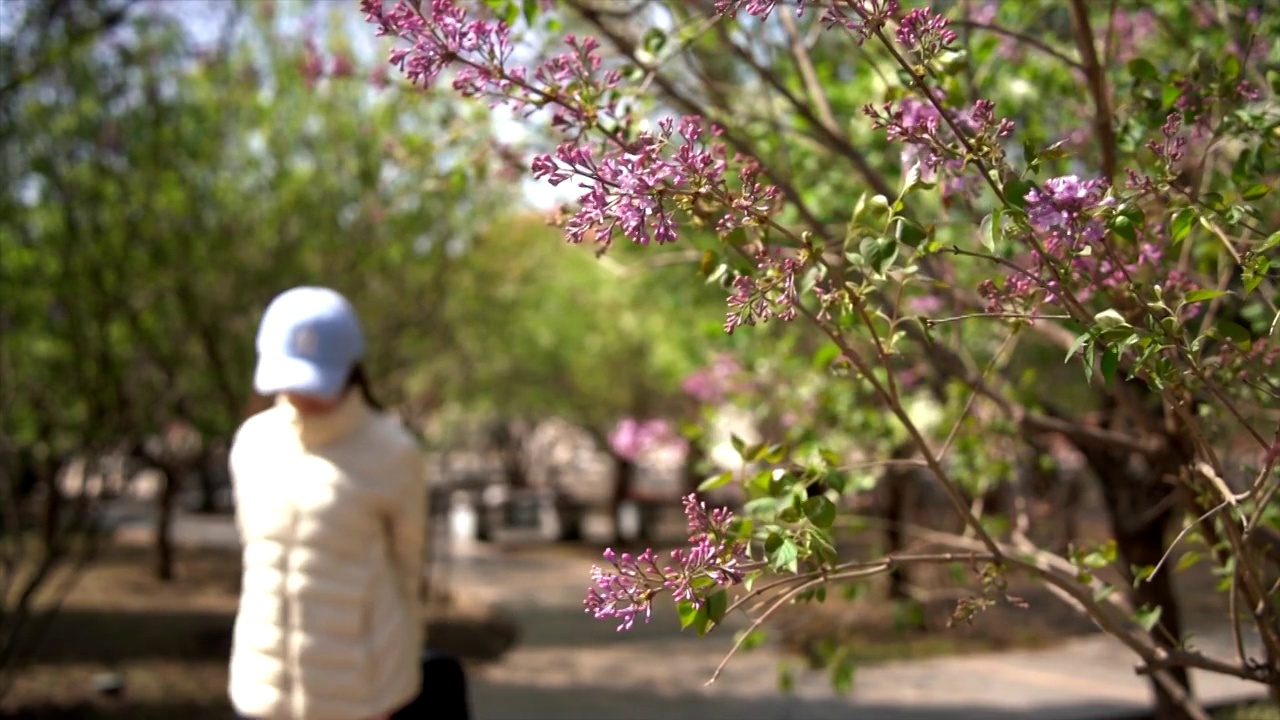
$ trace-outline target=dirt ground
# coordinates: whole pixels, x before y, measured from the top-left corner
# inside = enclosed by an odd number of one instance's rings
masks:
[[[56,616],[28,669],[21,673],[7,697],[0,704],[0,716],[17,720],[153,720],[226,720],[231,712],[226,693],[228,656],[239,581],[239,555],[231,551],[186,549],[180,551],[175,581],[159,583],[151,573],[151,553],[139,547],[115,547],[85,573],[62,612]],[[431,616],[426,623],[434,644],[475,664],[496,660],[514,644],[518,631],[511,619],[456,607]],[[127,684],[121,697],[109,697],[94,691],[94,679],[117,671]]]
[[[1024,577],[1009,576],[1007,593],[1015,602],[999,601],[965,621],[955,619],[958,602],[974,596],[978,581],[975,570],[960,565],[919,565],[909,569],[910,601],[888,602],[887,582],[883,575],[868,581],[857,599],[848,599],[832,590],[824,603],[801,603],[781,611],[773,625],[789,650],[816,661],[834,643],[847,647],[852,657],[862,663],[976,652],[1049,647],[1059,640],[1098,633],[1097,627],[1038,583]],[[1183,569],[1177,565],[1186,547],[1175,548],[1162,572],[1173,572],[1185,626],[1195,630],[1220,626],[1229,611],[1226,594],[1214,591],[1217,580],[1207,559]],[[1082,521],[1080,547],[1104,542],[1108,531],[1100,518]],[[847,542],[849,557],[880,557],[875,548]],[[1124,581],[1110,569],[1099,571],[1096,576],[1123,591]]]
[[[150,720],[155,719],[225,720],[231,711],[226,699],[226,667],[238,582],[238,554],[225,550],[186,548],[180,551],[176,580],[165,584],[152,578],[150,551],[135,547],[113,547],[85,575],[47,634],[40,651],[0,705],[0,717],[18,719]],[[850,601],[833,594],[824,604],[795,605],[779,615],[768,633],[790,651],[813,656],[832,638],[852,648],[859,664],[988,650],[1049,646],[1063,638],[1090,633],[1092,628],[1063,604],[1031,586],[1016,584],[1009,590],[1027,601],[1027,608],[1001,604],[979,615],[971,626],[947,627],[960,587],[945,567],[914,577],[914,585],[930,588],[932,597],[910,610],[884,602],[882,588],[873,584],[862,599]],[[554,625],[518,627],[512,617],[490,609],[481,597],[468,608],[455,603],[427,619],[431,643],[462,658],[481,675],[502,667],[501,657],[516,644],[581,644],[578,655],[589,655],[605,638],[619,637],[595,621],[591,638],[561,637]],[[558,567],[573,575],[562,583],[574,597],[563,602],[544,596],[545,603],[576,605],[578,576],[584,593],[587,581],[583,562],[598,557],[597,548],[561,547],[531,549],[493,562],[492,570],[472,569],[488,582],[505,577],[508,584],[547,588],[547,573]],[[1207,591],[1213,579],[1206,572],[1193,570],[1178,576],[1191,624],[1222,617],[1221,596]],[[109,672],[121,673],[127,685],[121,697],[107,697],[93,690],[94,680]],[[644,642],[658,630],[648,627],[634,639]]]

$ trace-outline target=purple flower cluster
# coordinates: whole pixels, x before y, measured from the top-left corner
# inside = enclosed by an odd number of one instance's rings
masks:
[[[733,356],[726,354],[718,354],[710,364],[692,373],[683,380],[682,387],[683,391],[698,401],[705,404],[713,404],[721,402],[727,394],[734,390],[738,380],[741,376],[743,369]]]
[[[1159,141],[1155,140],[1148,141],[1146,147],[1153,152],[1168,172],[1173,172],[1175,165],[1184,157],[1187,140],[1180,135],[1183,121],[1181,113],[1175,111],[1169,114],[1161,129],[1163,138]]]
[[[921,179],[927,182],[941,181],[945,197],[975,192],[981,183],[981,179],[965,173],[967,152],[933,102],[909,96],[898,102],[897,106],[887,103],[878,108],[869,104],[863,107],[863,113],[873,119],[874,127],[884,130],[889,140],[904,143],[901,159],[904,168],[920,162]],[[947,116],[965,135],[979,157],[997,162],[1005,158],[1001,140],[1012,133],[1015,124],[1009,119],[996,119],[994,102],[980,99],[968,110]]]
[[[897,14],[899,7],[897,0],[839,0],[825,4],[821,21],[829,27],[838,26],[854,32],[861,42],[886,25]],[[734,17],[741,11],[761,19],[767,19],[779,5],[779,0],[715,0],[714,11],[723,16]],[[797,17],[803,15],[807,7],[821,5],[817,0],[795,0]]]
[[[715,0],[714,8],[717,13],[724,16],[734,16],[739,12],[745,12],[750,15],[762,18],[767,18],[777,6],[779,0]],[[797,16],[802,15],[805,4],[804,0],[797,0]]]
[[[796,278],[803,267],[800,260],[791,256],[783,256],[776,250],[763,248],[755,256],[757,272],[753,275],[739,275],[734,281],[728,303],[729,308],[724,325],[725,332],[731,334],[741,325],[755,326],[758,322],[766,322],[773,317],[787,322],[795,318],[800,301]]]
[[[550,113],[552,126],[567,138],[553,151],[532,158],[532,177],[558,185],[574,179],[582,190],[578,208],[566,222],[566,237],[574,243],[590,238],[607,247],[617,232],[638,244],[675,242],[678,234],[677,209],[689,208],[710,195],[730,210],[718,219],[717,228],[724,233],[742,225],[760,223],[778,209],[780,191],[760,181],[760,166],[746,158],[728,156],[725,144],[716,140],[722,131],[696,116],[662,120],[654,130],[631,133],[632,120],[617,70],[605,70],[596,39],[566,36],[567,50],[528,69],[512,64],[512,30],[505,22],[487,17],[473,18],[464,6],[479,14],[483,7],[449,0],[431,0],[418,9],[404,0],[385,10],[382,0],[361,0],[367,19],[379,26],[379,34],[400,38],[405,44],[392,50],[390,60],[414,83],[431,86],[449,66],[455,68],[453,87],[464,96],[488,98],[527,116],[544,109]],[[769,2],[745,2],[748,11],[762,11]],[[728,173],[730,161],[739,166],[736,173]],[[594,136],[604,141],[591,144],[584,139]]]
[[[925,8],[918,8],[909,12],[900,22],[896,35],[898,40],[904,47],[913,52],[920,63],[928,63],[956,40],[958,36],[950,27],[950,20]]]
[[[727,154],[724,144],[708,142],[722,132],[695,116],[685,116],[677,121],[669,118],[659,121],[657,132],[641,132],[635,141],[597,151],[576,143],[562,143],[553,154],[535,156],[532,167],[533,176],[557,185],[577,176],[585,193],[580,199],[580,208],[567,225],[568,239],[579,243],[593,229],[598,243],[610,244],[616,227],[629,239],[639,244],[675,242],[677,225],[673,206],[712,194],[732,208],[719,219],[717,227],[722,233],[757,221],[775,211],[780,192],[775,187],[757,182],[758,164],[741,161],[736,188],[726,180]]]
[[[637,616],[643,614],[646,622],[650,619],[653,598],[666,591],[678,602],[687,600],[699,606],[703,601],[696,586],[701,579],[709,587],[731,586],[742,582],[747,545],[745,541],[732,539],[733,513],[724,507],[708,511],[692,492],[684,498],[684,509],[688,522],[690,548],[671,550],[668,562],[661,564],[656,553],[649,548],[638,556],[606,549],[602,555],[613,567],[612,572],[595,565],[591,570],[592,585],[584,601],[584,611],[598,619],[617,619],[619,631],[631,629]]]
[[[1072,280],[1073,295],[1082,302],[1088,301],[1097,290],[1122,287],[1145,271],[1154,270],[1163,256],[1158,227],[1137,228],[1138,242],[1126,245],[1106,242],[1107,232],[1103,214],[1113,203],[1103,180],[1086,180],[1071,175],[1048,179],[1040,188],[1030,190],[1025,197],[1028,219],[1044,253],[1029,257],[1022,272],[1012,274],[999,289],[992,280],[983,281],[978,290],[987,301],[989,311],[997,312],[1011,305],[1032,311],[1042,302],[1053,303],[1061,300],[1062,289],[1060,277]],[[1167,291],[1185,290],[1188,286],[1185,276],[1169,272],[1161,281]]]
[[[617,423],[608,438],[610,449],[621,458],[634,462],[648,452],[662,448],[668,448],[682,454],[688,452],[688,443],[684,438],[680,437],[666,420],[660,419],[638,420],[634,418],[624,418]]]
[[[1055,267],[1061,272],[1073,265],[1083,271],[1088,269],[1075,264],[1088,265],[1106,234],[1104,220],[1098,216],[1098,210],[1111,204],[1106,183],[1100,180],[1083,180],[1073,175],[1047,179],[1041,188],[1030,190],[1024,198],[1029,221],[1045,254],[1033,257],[1029,271],[1008,277],[1003,288],[997,288],[992,280],[983,281],[978,290],[987,300],[989,311],[998,312],[1005,303],[1021,302],[1032,309],[1041,302],[1058,302],[1062,290]],[[1040,289],[1045,291],[1043,297],[1037,297]]]
[[[1029,190],[1024,198],[1029,221],[1034,229],[1043,235],[1046,248],[1052,255],[1063,256],[1068,252],[1078,250],[1086,243],[1097,242],[1103,238],[1105,231],[1102,220],[1095,214],[1097,210],[1110,204],[1106,183],[1101,180],[1082,180],[1074,174],[1047,179],[1041,188]]]
[[[1155,15],[1150,10],[1144,9],[1129,11],[1117,9],[1113,14],[1112,26],[1109,30],[1114,35],[1111,44],[1117,64],[1126,64],[1131,60],[1141,55],[1144,43],[1158,31],[1159,26]],[[1108,32],[1107,26],[1104,24],[1094,29],[1099,43],[1107,41],[1103,34]]]
[[[849,0],[845,2],[832,2],[823,13],[822,20],[828,27],[842,27],[854,33],[861,43],[883,28],[899,12],[899,3],[895,0]]]

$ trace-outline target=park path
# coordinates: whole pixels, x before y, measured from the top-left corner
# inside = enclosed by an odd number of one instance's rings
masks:
[[[681,632],[670,602],[658,605],[651,623],[617,634],[613,624],[586,616],[582,607],[591,560],[563,549],[549,548],[504,552],[491,546],[459,547],[449,570],[449,591],[468,605],[494,605],[516,619],[521,635],[514,648],[496,662],[475,667],[470,677],[475,720],[851,720],[1098,720],[1142,717],[1151,705],[1148,684],[1134,672],[1132,655],[1116,641],[1100,635],[1070,640],[1051,649],[900,661],[859,668],[850,696],[837,695],[824,674],[796,669],[794,692],[787,696],[777,690],[778,654],[767,647],[736,656],[713,685],[705,685],[732,643],[733,622],[703,638]],[[180,515],[174,530],[181,545],[234,546],[237,540],[229,519]],[[1216,675],[1194,675],[1195,690],[1206,704],[1214,705],[1262,696],[1259,687]],[[1225,632],[1201,632],[1198,647],[1218,656],[1231,657],[1233,642]]]
[[[826,675],[796,668],[794,693],[788,697],[777,690],[778,655],[765,648],[735,656],[715,684],[704,686],[732,643],[732,625],[703,638],[677,632],[678,622],[668,602],[659,608],[650,624],[619,634],[612,623],[594,620],[581,609],[591,561],[562,552],[522,552],[505,555],[486,547],[459,554],[453,567],[452,592],[500,607],[517,618],[523,635],[515,648],[496,663],[476,670],[472,694],[478,720],[714,720],[725,717],[746,720],[971,720],[1075,720],[1141,717],[1151,701],[1146,681],[1134,673],[1132,656],[1118,642],[1104,636],[1080,638],[1049,650],[1008,652],[888,663],[859,669],[850,696],[835,694]],[[1256,686],[1216,676],[1198,675],[1193,681],[1202,700],[1212,704],[1259,696]],[[1200,637],[1200,647],[1228,657],[1232,646],[1230,636],[1210,634]]]

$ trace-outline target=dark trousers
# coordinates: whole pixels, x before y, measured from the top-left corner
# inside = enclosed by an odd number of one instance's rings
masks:
[[[391,720],[470,720],[467,686],[464,670],[456,658],[428,651],[424,656],[422,671],[422,690],[409,704],[392,714]]]

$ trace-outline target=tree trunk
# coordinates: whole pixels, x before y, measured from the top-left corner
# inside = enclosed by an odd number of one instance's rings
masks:
[[[636,473],[636,467],[634,463],[614,453],[615,469],[615,480],[610,505],[611,516],[613,520],[614,540],[619,545],[623,543],[622,528],[620,520],[620,511],[623,505],[631,496]],[[647,536],[647,532],[642,518],[638,534],[641,537]]]
[[[1159,621],[1150,633],[1157,644],[1168,649],[1176,648],[1182,637],[1182,623],[1171,572],[1162,572],[1134,586],[1133,567],[1151,568],[1157,565],[1165,552],[1167,531],[1174,517],[1173,506],[1166,496],[1173,490],[1149,475],[1144,478],[1115,465],[1105,469],[1095,465],[1094,470],[1099,474],[1113,534],[1116,541],[1120,568],[1131,593],[1136,608],[1150,607],[1161,609]],[[1156,698],[1156,720],[1182,720],[1191,718],[1163,687],[1153,681],[1152,685]],[[1171,676],[1190,694],[1191,686],[1187,669],[1180,667],[1169,668]],[[1168,508],[1153,512],[1153,508],[1163,507]]]
[[[915,488],[916,477],[915,468],[890,464],[880,479],[887,497],[884,512],[886,524],[884,529],[888,555],[896,554],[905,549],[908,535],[909,511],[916,497]],[[890,600],[906,600],[910,598],[909,587],[909,577],[905,566],[899,565],[890,570],[888,593]],[[915,446],[909,443],[894,449],[891,457],[894,461],[908,459],[915,452]]]
[[[1166,549],[1167,532],[1175,517],[1174,487],[1165,478],[1174,477],[1194,460],[1191,442],[1166,421],[1154,395],[1139,383],[1134,382],[1116,389],[1134,396],[1132,413],[1111,398],[1103,413],[1104,425],[1115,430],[1154,434],[1164,441],[1164,452],[1147,457],[1102,444],[1081,443],[1077,444],[1099,481],[1117,551],[1119,569],[1127,583],[1135,607],[1160,608],[1159,622],[1149,631],[1153,641],[1163,648],[1175,648],[1182,641],[1182,622],[1171,572],[1162,572],[1134,586],[1134,568],[1150,568],[1158,564]],[[1170,694],[1152,679],[1157,720],[1189,720],[1190,716]],[[1186,668],[1170,668],[1170,674],[1191,697],[1192,689]]]
[[[174,552],[172,532],[176,497],[178,488],[178,477],[176,469],[166,466],[158,467],[161,477],[161,488],[156,497],[157,503],[155,525],[155,570],[157,579],[167,582],[174,579]]]
[[[505,482],[510,489],[523,488],[528,487],[528,477],[526,472],[523,445],[525,433],[522,428],[517,426],[516,421],[504,421],[495,426],[491,432],[491,439],[500,459]]]
[[[60,536],[59,532],[64,498],[58,482],[58,468],[51,463],[43,468],[41,481],[44,485],[46,490],[42,511],[41,526],[42,541],[45,547],[51,549],[56,547]],[[82,476],[82,481],[81,493],[85,492],[83,483],[87,480]]]
[[[217,509],[215,474],[211,470],[212,461],[208,457],[200,461],[196,475],[199,486],[200,501],[196,511],[202,514],[213,514]]]
[[[705,453],[700,443],[690,443],[689,450],[684,467],[684,485],[681,497],[695,492],[704,479],[701,474],[699,468],[705,457]]]

